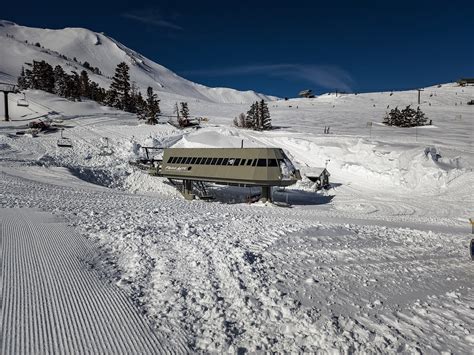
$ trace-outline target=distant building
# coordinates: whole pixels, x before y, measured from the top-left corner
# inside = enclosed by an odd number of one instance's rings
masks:
[[[474,78],[462,78],[457,81],[457,82],[460,86],[473,85],[474,85]]]
[[[298,95],[301,97],[308,98],[314,98],[315,96],[311,89],[308,89],[300,91]]]

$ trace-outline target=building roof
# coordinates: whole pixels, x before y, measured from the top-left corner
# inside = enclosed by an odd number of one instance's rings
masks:
[[[330,175],[326,168],[322,167],[312,167],[311,170],[308,171],[304,174],[307,176],[314,176],[318,177],[322,175],[325,172],[329,177]]]

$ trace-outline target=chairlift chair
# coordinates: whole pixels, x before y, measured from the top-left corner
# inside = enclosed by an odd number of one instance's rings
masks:
[[[26,99],[26,95],[27,94],[23,93],[23,98],[18,99],[17,102],[17,106],[23,107],[27,107],[29,106],[29,102]]]
[[[57,142],[57,146],[60,147],[72,148],[72,143],[71,139],[63,137],[63,130],[61,130],[61,137]]]
[[[104,137],[103,136],[102,141],[106,143],[100,147],[100,150],[99,155],[102,156],[109,156],[113,154],[114,152],[109,146],[109,141],[108,137]]]

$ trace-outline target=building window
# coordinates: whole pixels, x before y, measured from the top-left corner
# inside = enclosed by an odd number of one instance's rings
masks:
[[[211,162],[211,165],[216,165],[218,159],[217,158],[213,158]]]
[[[174,157],[169,157],[169,158],[167,162],[167,163],[171,163],[173,158]]]
[[[240,164],[242,166],[246,164],[246,159],[241,159]]]
[[[227,165],[229,160],[228,158],[224,158],[223,161],[222,165],[223,163],[223,165]]]
[[[217,165],[222,165],[223,159],[224,158],[218,158],[217,163]]]
[[[268,166],[271,167],[276,167],[278,166],[277,161],[276,159],[268,159]]]
[[[176,164],[177,163],[178,164],[182,164],[183,158],[184,157],[178,157],[177,160]]]
[[[197,158],[195,157],[194,156],[191,160],[190,164],[195,164]]]
[[[255,167],[257,164],[258,159],[254,159],[252,165],[253,166]]]
[[[210,165],[212,160],[212,158],[207,158],[206,161],[205,165]]]
[[[248,159],[247,162],[246,166],[247,164],[247,166],[251,166],[253,161],[252,159]]]
[[[201,163],[202,158],[199,157],[198,159],[197,157],[196,164],[200,165],[198,164],[202,164]]]
[[[232,165],[237,166],[240,164],[241,159],[240,158],[236,158],[234,164]]]
[[[191,158],[189,157],[187,157],[184,164],[189,164],[191,160]]]

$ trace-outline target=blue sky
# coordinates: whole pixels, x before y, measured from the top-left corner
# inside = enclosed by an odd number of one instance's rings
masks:
[[[474,77],[474,1],[406,1],[402,0],[382,1],[329,1],[204,1],[98,1],[84,0],[77,2],[24,0],[3,5],[0,17],[28,26],[53,28],[82,27],[105,33],[186,78],[210,86],[224,86],[244,90],[250,89],[283,97],[294,97],[302,89],[311,88],[317,93],[338,90],[360,92],[414,88],[456,80],[460,77]]]

